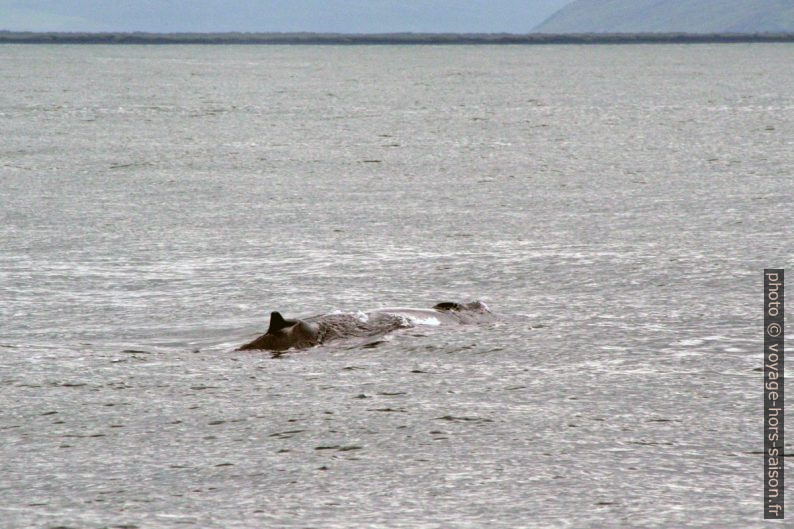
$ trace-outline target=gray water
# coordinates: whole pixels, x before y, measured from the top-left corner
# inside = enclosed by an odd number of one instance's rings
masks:
[[[794,47],[790,45],[411,47],[6,46],[0,47],[0,525],[3,529],[37,527],[218,528],[739,528],[766,527],[762,520],[762,268],[791,266],[793,254]],[[397,331],[375,347],[323,347],[281,356],[233,350],[266,330],[269,310],[290,316],[483,299],[500,318],[493,325]]]

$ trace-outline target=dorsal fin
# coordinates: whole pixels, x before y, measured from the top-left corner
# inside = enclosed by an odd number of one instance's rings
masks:
[[[277,332],[282,329],[290,326],[296,323],[293,321],[285,320],[280,313],[275,311],[271,313],[269,326],[266,334],[271,334]]]

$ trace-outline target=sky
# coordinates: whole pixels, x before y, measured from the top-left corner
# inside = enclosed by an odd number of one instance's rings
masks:
[[[433,32],[494,32],[527,33],[570,0],[220,0],[0,0],[0,30],[25,31],[73,31],[78,32],[107,31],[184,32],[294,32],[298,31],[342,33]]]

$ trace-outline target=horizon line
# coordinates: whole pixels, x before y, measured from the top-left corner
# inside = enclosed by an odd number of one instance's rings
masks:
[[[278,32],[175,32],[169,33],[136,31],[112,32],[49,31],[45,32],[5,30],[0,29],[0,44],[234,44],[295,44],[299,45],[320,44],[358,45],[367,44],[412,44],[416,45],[431,44],[634,44],[685,43],[781,43],[794,42],[794,32],[766,32],[746,33],[724,32],[702,33],[672,32],[598,33],[547,33],[533,32],[520,34],[516,33],[422,33],[414,32],[358,33]]]
[[[490,32],[427,32],[405,31],[371,32],[350,32],[286,31],[236,31],[232,30],[216,31],[180,31],[166,32],[131,30],[82,31],[76,30],[50,30],[44,31],[30,30],[0,29],[0,34],[14,34],[21,35],[26,34],[49,35],[145,35],[150,36],[173,35],[299,35],[332,36],[395,36],[404,35],[427,36],[516,36],[520,37],[533,36],[582,36],[667,35],[708,36],[719,35],[742,36],[794,36],[794,31],[761,31],[749,32],[725,31],[703,32],[671,31],[597,32],[568,32],[560,33],[531,31],[524,33],[518,33],[506,31]]]

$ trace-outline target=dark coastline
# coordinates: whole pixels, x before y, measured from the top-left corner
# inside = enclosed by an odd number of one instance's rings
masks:
[[[330,34],[308,33],[173,33],[169,34],[151,33],[48,33],[0,31],[0,44],[157,44],[202,44],[227,45],[231,44],[290,45],[496,45],[589,44],[686,44],[709,43],[771,43],[794,42],[794,33],[733,34],[729,33],[706,34],[665,33],[611,34],[423,34],[417,33],[382,34]]]

